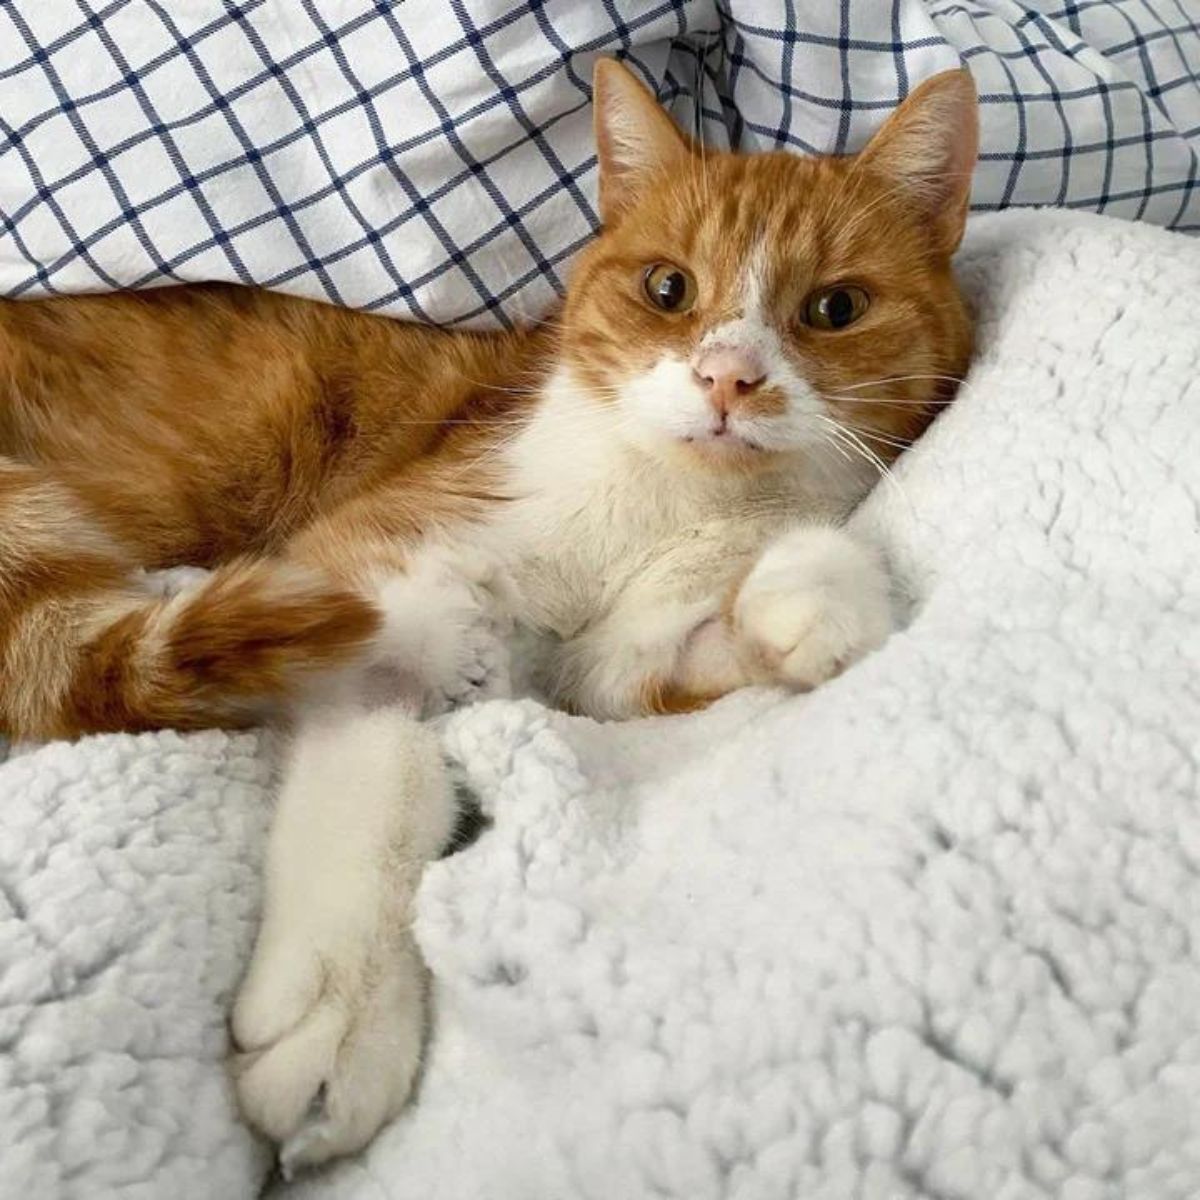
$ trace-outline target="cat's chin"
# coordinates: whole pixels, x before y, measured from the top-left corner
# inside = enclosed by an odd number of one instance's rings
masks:
[[[683,446],[703,459],[718,464],[763,460],[769,456],[768,452],[759,444],[734,435],[723,435],[681,439]]]
[[[770,468],[778,462],[778,453],[741,437],[728,435],[724,436],[680,437],[666,437],[656,438],[652,447],[648,447],[654,456],[675,466],[696,470],[747,474]]]

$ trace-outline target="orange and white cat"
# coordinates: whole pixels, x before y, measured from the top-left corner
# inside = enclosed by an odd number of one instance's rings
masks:
[[[691,708],[751,682],[814,687],[881,643],[890,631],[888,581],[878,556],[840,528],[883,464],[920,432],[967,367],[972,327],[949,265],[963,231],[977,140],[975,92],[966,72],[947,72],[918,87],[859,155],[825,159],[709,153],[689,141],[623,66],[601,61],[594,84],[604,230],[577,261],[562,314],[533,330],[479,335],[419,328],[273,295],[218,286],[0,305],[0,730],[34,738],[115,729],[243,724],[286,710],[295,724],[269,848],[263,928],[234,1015],[240,1100],[249,1119],[283,1144],[286,1163],[314,1162],[361,1146],[409,1095],[421,1047],[423,971],[407,925],[422,866],[444,848],[454,814],[435,739],[420,718],[486,685],[487,656],[510,623],[539,638],[539,685],[555,702],[601,718]],[[138,571],[185,563],[212,568],[208,579],[171,597],[152,593]]]

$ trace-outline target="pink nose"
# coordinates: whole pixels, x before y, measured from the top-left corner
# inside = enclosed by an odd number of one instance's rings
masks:
[[[721,347],[703,352],[693,363],[693,378],[706,391],[711,405],[722,421],[736,405],[738,398],[754,391],[766,379],[766,370],[760,357],[753,351],[742,348]]]

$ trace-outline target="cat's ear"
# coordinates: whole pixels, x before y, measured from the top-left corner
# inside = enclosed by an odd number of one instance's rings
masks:
[[[976,90],[969,71],[962,69],[940,73],[921,84],[901,104],[858,156],[858,164],[884,177],[922,211],[939,250],[952,254],[961,240],[968,210],[971,179],[978,151],[978,107]]]
[[[676,166],[685,167],[691,152],[688,141],[653,95],[624,65],[613,59],[600,59],[596,64],[593,77],[594,123],[600,174],[599,184],[601,216],[605,224],[613,222],[637,197],[644,182],[652,176]]]

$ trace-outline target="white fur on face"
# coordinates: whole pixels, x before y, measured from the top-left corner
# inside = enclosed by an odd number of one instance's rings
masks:
[[[662,356],[652,368],[633,377],[623,384],[618,393],[618,405],[623,415],[630,419],[621,427],[628,439],[648,450],[653,450],[664,442],[702,441],[713,438],[717,420],[704,392],[693,376],[691,364],[675,354]]]
[[[710,330],[696,346],[688,360],[674,353],[662,355],[652,367],[628,379],[618,390],[618,406],[627,420],[624,431],[629,440],[651,451],[666,444],[688,442],[719,448],[785,451],[816,445],[823,439],[821,418],[826,408],[818,395],[788,359],[778,332],[765,317],[763,300],[765,253],[761,246],[751,259],[742,279],[741,315]],[[784,412],[771,416],[754,416],[731,412],[725,437],[719,437],[720,422],[692,368],[704,353],[717,349],[744,350],[765,366],[764,388],[779,388],[787,399]]]

